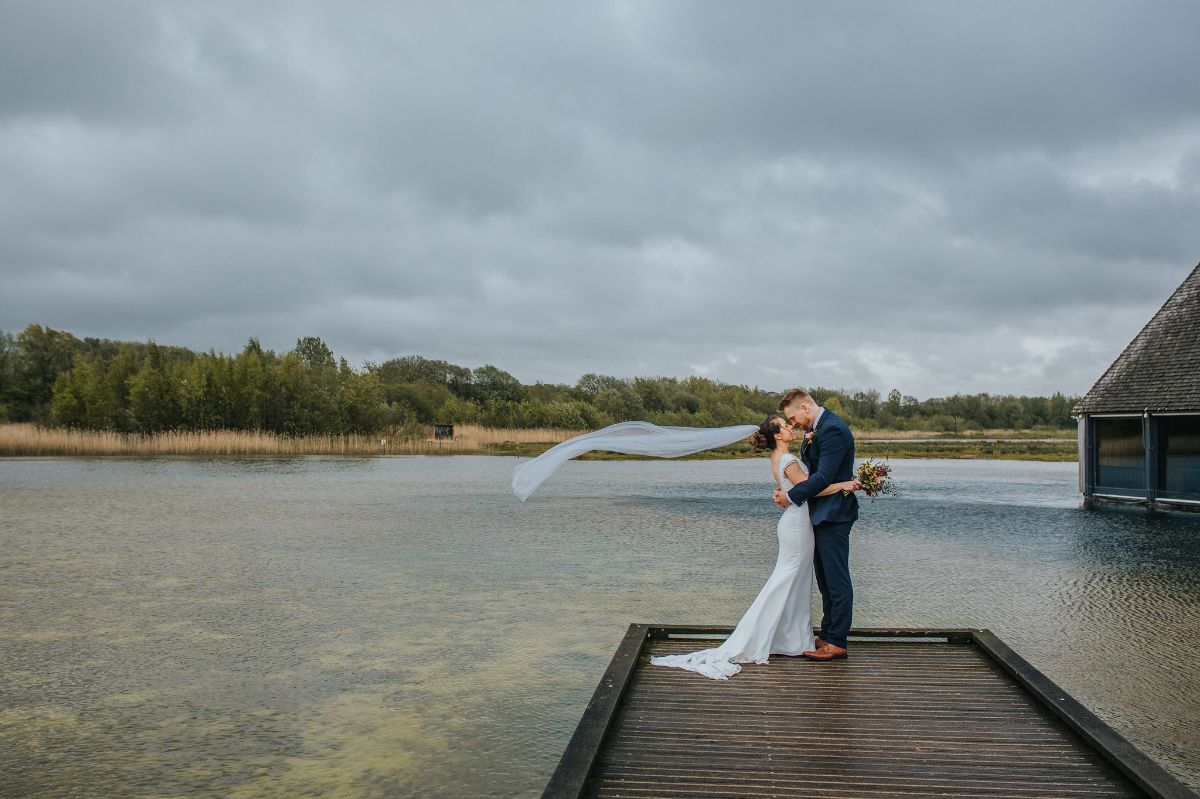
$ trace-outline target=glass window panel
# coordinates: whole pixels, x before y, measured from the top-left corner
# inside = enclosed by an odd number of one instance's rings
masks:
[[[1102,418],[1093,420],[1096,439],[1096,489],[1107,488],[1144,491],[1146,487],[1145,468],[1145,455],[1143,437],[1143,423],[1140,417],[1124,418]]]
[[[1200,495],[1200,415],[1194,416],[1170,416],[1158,417],[1160,459],[1159,464],[1159,491],[1165,495]]]

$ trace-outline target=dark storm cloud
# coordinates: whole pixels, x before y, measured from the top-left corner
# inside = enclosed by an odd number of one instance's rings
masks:
[[[14,330],[35,321],[87,334],[235,350],[252,334],[278,349],[314,333],[355,361],[413,352],[474,364],[493,361],[526,379],[574,380],[581,372],[703,374],[775,387],[798,383],[902,388],[906,393],[1083,391],[1200,257],[1200,61],[1190,37],[1200,28],[1200,7],[1190,3],[906,4],[428,4],[52,3],[8,1],[0,10],[0,328]]]

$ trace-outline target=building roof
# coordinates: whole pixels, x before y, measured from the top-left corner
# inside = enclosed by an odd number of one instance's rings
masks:
[[[1075,413],[1166,412],[1191,411],[1200,412],[1200,265],[1198,265],[1075,407]]]

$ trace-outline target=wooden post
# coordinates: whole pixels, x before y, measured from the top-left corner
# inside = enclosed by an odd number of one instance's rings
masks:
[[[1090,493],[1087,476],[1087,472],[1089,459],[1088,454],[1088,437],[1087,432],[1088,418],[1086,414],[1081,414],[1077,419],[1077,449],[1078,471],[1078,485],[1079,491],[1085,498],[1085,503]]]
[[[1147,409],[1143,413],[1144,467],[1146,494],[1146,505],[1148,513],[1153,513],[1157,510],[1156,506],[1157,490],[1157,442],[1155,441],[1156,423]]]

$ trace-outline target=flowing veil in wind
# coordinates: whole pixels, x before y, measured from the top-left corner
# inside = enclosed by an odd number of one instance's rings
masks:
[[[629,421],[620,423],[566,440],[537,457],[519,465],[514,471],[511,488],[523,502],[543,482],[566,461],[590,451],[601,450],[619,453],[663,457],[677,457],[731,444],[749,436],[758,429],[758,425],[741,425],[719,428],[664,427],[640,421]]]

